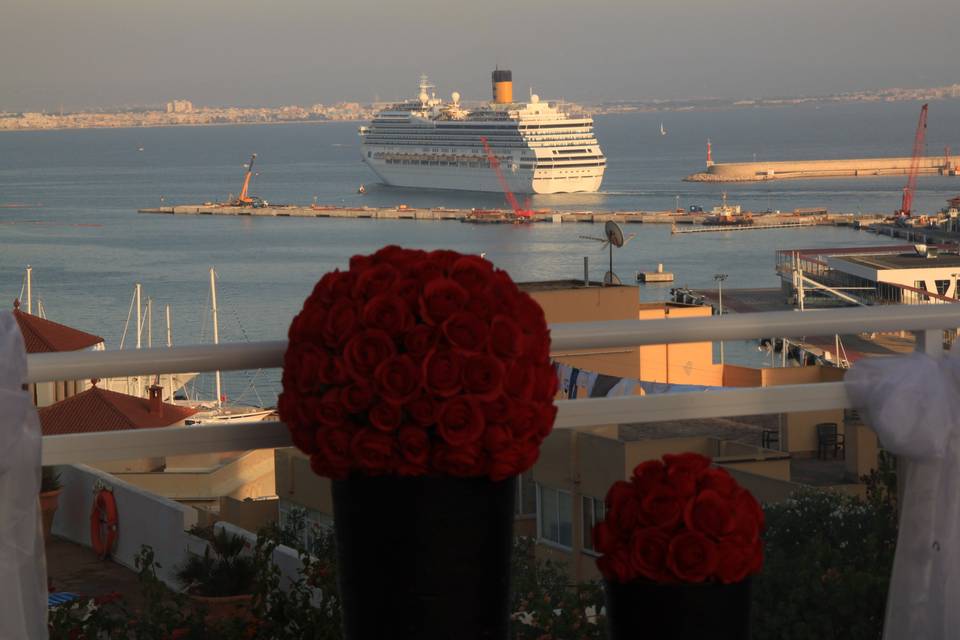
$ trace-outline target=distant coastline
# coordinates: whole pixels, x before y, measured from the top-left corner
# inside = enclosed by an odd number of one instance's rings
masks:
[[[174,101],[165,108],[66,113],[25,112],[21,113],[0,112],[0,132],[14,131],[159,128],[163,127],[344,122],[365,122],[391,102],[364,104],[353,102],[341,102],[329,105],[317,104],[310,107],[288,106],[275,108],[205,107],[196,108],[188,101]],[[704,98],[611,100],[591,105],[581,105],[571,102],[565,103],[570,109],[590,115],[612,115],[624,113],[644,113],[727,110],[732,109],[859,103],[950,100],[960,98],[960,84],[919,89],[890,88],[873,91],[861,91],[819,96],[754,98]]]

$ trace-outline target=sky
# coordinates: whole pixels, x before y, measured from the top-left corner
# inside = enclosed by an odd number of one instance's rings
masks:
[[[419,73],[428,73],[443,97],[457,89],[467,101],[488,99],[491,69],[496,65],[513,70],[515,93],[526,94],[530,87],[545,98],[592,102],[620,99],[707,97],[725,98],[818,95],[861,89],[938,86],[960,82],[960,0],[521,0],[0,0],[0,111],[75,109],[161,104],[175,98],[190,99],[197,105],[278,105],[383,100],[415,95]]]

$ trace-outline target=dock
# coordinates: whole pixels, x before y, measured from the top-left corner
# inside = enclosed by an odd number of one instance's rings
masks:
[[[788,179],[809,179],[908,175],[914,158],[908,157],[888,157],[884,158],[871,158],[795,161],[768,161],[733,163],[709,163],[705,171],[689,175],[683,179],[689,182],[746,182]],[[919,157],[918,174],[952,176],[960,175],[960,167],[953,158],[942,156]]]
[[[670,230],[672,234],[739,231],[745,231],[775,229],[820,226],[824,224],[829,224],[833,226],[845,226],[834,222],[829,223],[818,221],[811,221],[809,222],[789,222],[766,224],[740,225],[703,225],[698,227],[678,228],[675,227]]]
[[[203,216],[235,216],[278,218],[365,219],[374,220],[449,221],[473,224],[512,224],[518,221],[511,210],[432,208],[420,208],[401,205],[390,207],[358,207],[323,205],[302,206],[297,205],[240,206],[211,203],[203,203],[138,209],[139,213],[152,214]],[[719,227],[703,226],[707,213],[679,213],[671,211],[577,211],[537,210],[524,222],[562,224],[601,224],[612,221],[622,224],[668,224],[675,227],[674,233],[686,233],[712,231],[725,231],[819,225],[830,226],[852,225],[862,217],[874,220],[874,216],[862,216],[846,213],[832,213],[824,215],[798,217],[790,214],[756,214],[755,219],[760,223],[747,227]]]

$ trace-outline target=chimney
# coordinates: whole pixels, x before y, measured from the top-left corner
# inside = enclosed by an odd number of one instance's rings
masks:
[[[157,415],[162,416],[163,412],[163,408],[162,393],[163,387],[158,385],[152,385],[148,387],[149,399],[148,413],[152,415]]]

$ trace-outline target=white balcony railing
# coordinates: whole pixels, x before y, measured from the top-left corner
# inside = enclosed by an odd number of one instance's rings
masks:
[[[960,305],[898,306],[727,315],[722,317],[565,324],[552,325],[553,349],[558,352],[655,344],[862,333],[907,330],[916,332],[918,348],[933,356],[943,352],[943,330],[960,328]],[[558,401],[559,412],[555,428],[572,428],[602,424],[633,423],[846,408],[851,407],[844,383],[838,382],[655,395]],[[43,440],[43,464],[89,463],[105,460],[290,446],[287,428],[280,422],[259,422],[46,436]],[[209,346],[191,346],[131,351],[74,352],[28,356],[28,382],[35,382],[198,371],[274,368],[282,366],[285,341]]]

